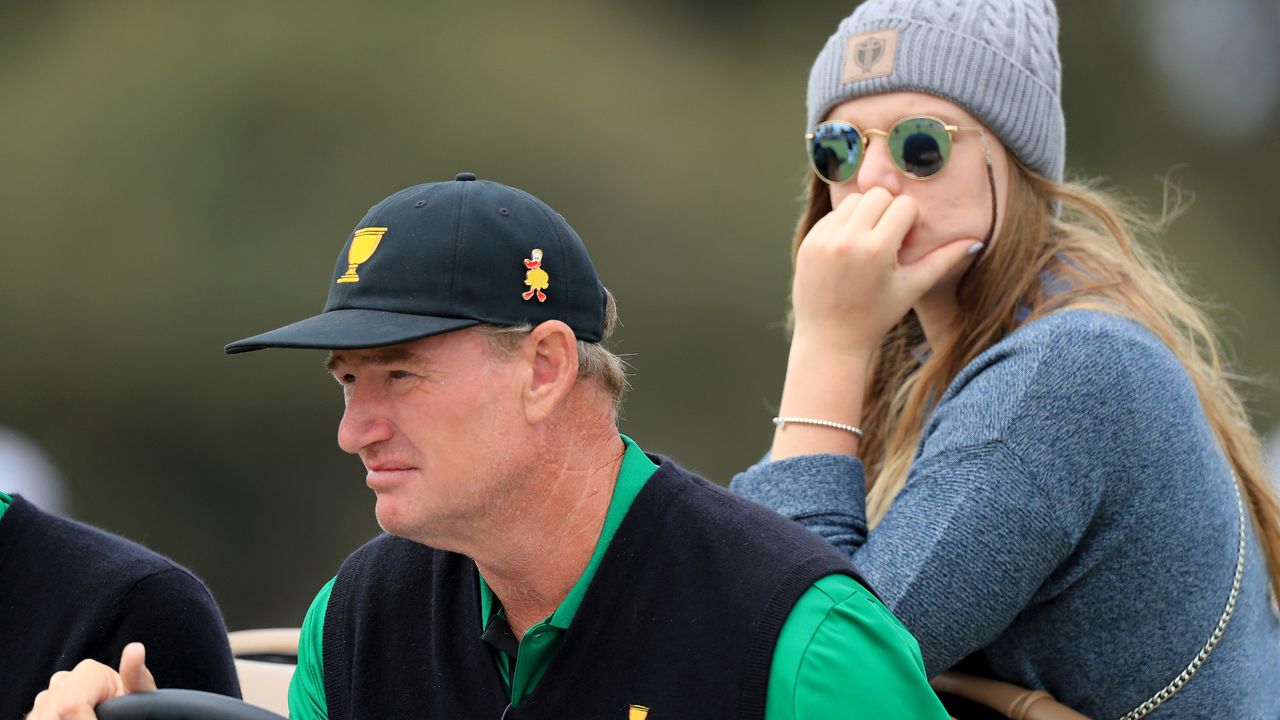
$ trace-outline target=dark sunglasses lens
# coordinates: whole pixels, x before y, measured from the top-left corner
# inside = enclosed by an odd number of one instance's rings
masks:
[[[844,183],[853,177],[861,160],[862,146],[861,138],[857,130],[847,123],[825,123],[816,127],[808,148],[814,170],[825,180],[832,183]]]
[[[909,175],[919,178],[929,177],[940,171],[949,157],[951,146],[950,137],[942,123],[930,118],[909,118],[901,121],[892,128],[889,139],[889,147],[892,158],[899,168]]]

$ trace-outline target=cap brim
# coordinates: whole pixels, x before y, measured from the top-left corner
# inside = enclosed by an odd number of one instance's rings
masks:
[[[480,324],[477,320],[471,319],[438,317],[359,309],[343,309],[330,311],[268,332],[233,342],[223,347],[227,355],[270,348],[351,349],[379,347],[402,343]]]

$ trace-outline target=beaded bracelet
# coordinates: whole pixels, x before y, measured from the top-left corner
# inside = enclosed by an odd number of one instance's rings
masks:
[[[803,417],[780,416],[773,418],[772,422],[779,428],[785,428],[786,423],[814,425],[842,430],[853,434],[860,439],[865,435],[860,428],[852,425],[831,421],[819,419]]]

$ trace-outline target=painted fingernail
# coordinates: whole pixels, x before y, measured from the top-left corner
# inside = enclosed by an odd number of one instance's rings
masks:
[[[980,242],[973,245],[966,251],[966,255],[971,256],[981,251],[984,247],[984,243]]]

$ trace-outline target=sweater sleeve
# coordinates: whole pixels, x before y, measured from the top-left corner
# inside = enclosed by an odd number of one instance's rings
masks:
[[[913,469],[913,476],[929,477],[929,482],[909,483],[875,531],[868,537],[861,463],[855,459],[831,455],[805,456],[779,461],[736,477],[734,489],[810,527],[848,555],[889,607],[918,639],[930,677],[948,668],[995,637],[1020,612],[1050,572],[1070,550],[1072,544],[1060,528],[1051,504],[1026,474],[1021,462],[1001,442],[940,453]],[[795,492],[780,493],[784,480],[800,486]]]
[[[856,457],[832,454],[798,456],[774,462],[766,455],[760,462],[732,479],[731,488],[735,493],[766,506],[804,525],[821,536],[851,558],[867,539],[867,524],[865,508],[866,490],[863,463]]]
[[[1132,398],[1143,395],[1141,385],[1152,383],[1154,346],[1121,322],[1084,313],[1067,313],[1029,325],[1027,330],[985,352],[957,376],[930,417],[909,476],[886,516],[868,531],[864,467],[858,458],[835,455],[799,456],[772,463],[767,458],[733,479],[732,489],[809,527],[845,553],[918,641],[930,677],[992,642],[1026,607],[1047,598],[1038,596],[1089,526],[1110,477],[1124,477],[1123,463],[1141,455],[1118,429],[1141,421]]]
[[[106,623],[106,636],[101,646],[108,655],[107,663],[115,666],[125,645],[136,640],[146,645],[146,663],[160,688],[178,688],[200,690],[240,698],[240,691],[224,623],[214,600],[201,582],[183,569],[174,568],[147,575],[140,579],[123,595],[110,623]]]

